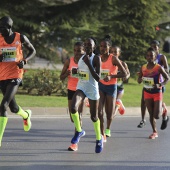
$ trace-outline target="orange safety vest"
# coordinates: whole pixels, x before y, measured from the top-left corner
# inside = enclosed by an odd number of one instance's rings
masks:
[[[73,77],[70,75],[69,77],[68,75],[68,80],[67,89],[74,91],[76,91],[77,84],[78,82],[78,78]],[[74,57],[71,57],[70,60],[70,62],[68,70],[72,71],[72,68],[78,68],[78,63],[77,65],[74,61]]]
[[[106,82],[103,80],[103,78],[104,77],[107,75],[116,75],[118,70],[118,67],[113,65],[112,63],[112,59],[113,55],[111,54],[110,54],[107,60],[108,61],[102,62],[101,63],[101,77],[102,75],[103,74],[103,77],[102,76],[100,80],[100,82],[105,85],[110,85],[117,84],[117,78],[112,78],[110,81]]]
[[[19,67],[17,65],[18,62],[23,59],[22,45],[20,39],[20,34],[16,32],[15,31],[15,36],[14,40],[11,44],[7,44],[4,39],[4,37],[0,35],[0,49],[2,52],[3,56],[3,60],[4,61],[0,62],[0,81],[3,80],[18,78],[21,78],[22,80],[23,74],[23,69],[19,69]]]

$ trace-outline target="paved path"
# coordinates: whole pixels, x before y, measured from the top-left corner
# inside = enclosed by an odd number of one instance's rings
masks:
[[[111,137],[107,139],[107,143],[104,143],[104,147],[103,152],[99,154],[95,154],[95,136],[92,121],[88,118],[83,118],[83,128],[86,132],[86,135],[79,141],[79,148],[77,152],[71,152],[67,150],[74,133],[74,125],[70,122],[69,118],[61,118],[57,117],[51,118],[42,118],[41,116],[38,118],[32,118],[32,129],[28,132],[24,132],[21,118],[10,118],[7,125],[0,150],[0,170],[170,170],[170,149],[169,144],[170,138],[169,127],[163,131],[160,130],[161,120],[157,122],[159,137],[154,140],[148,139],[148,137],[152,132],[150,124],[148,119],[145,127],[141,129],[136,127],[140,117],[120,116],[116,116],[112,124],[111,133]]]
[[[79,144],[79,148],[77,152],[72,152],[66,151],[69,145],[74,132],[74,125],[70,122],[69,115],[66,108],[60,108],[56,107],[50,108],[36,107],[28,108],[33,111],[32,122],[32,129],[28,132],[23,132],[22,118],[9,112],[9,120],[4,135],[1,148],[0,149],[0,170],[62,170],[108,170],[112,169],[119,170],[170,170],[170,154],[169,139],[170,141],[169,125],[165,131],[160,131],[161,119],[157,121],[157,125],[159,136],[157,139],[153,140],[148,139],[148,137],[152,132],[147,113],[146,126],[142,128],[136,128],[140,120],[140,107],[130,107],[126,108],[126,112],[123,116],[118,114],[113,121],[111,129],[111,136],[104,145],[104,151],[100,154],[95,154],[94,150],[95,146],[95,138],[92,121],[91,123],[88,107],[86,108],[83,117],[83,128],[86,132],[86,136],[82,138]],[[26,106],[24,109],[28,109]]]
[[[63,64],[53,64],[53,63],[42,58],[36,57],[32,59],[32,62],[30,62],[23,67],[26,69],[48,69],[52,70],[54,69],[61,70],[63,68]]]

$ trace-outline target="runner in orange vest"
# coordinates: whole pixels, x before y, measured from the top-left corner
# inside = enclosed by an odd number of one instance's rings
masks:
[[[127,73],[121,62],[118,57],[110,53],[110,48],[112,45],[111,38],[108,34],[100,43],[100,47],[101,67],[101,77],[99,83],[99,88],[100,96],[98,112],[100,121],[101,123],[100,128],[101,126],[101,134],[103,135],[104,141],[105,143],[106,141],[106,137],[110,137],[111,135],[111,131],[110,129],[113,118],[113,116],[115,112],[116,101],[117,95],[117,78],[122,78],[127,76]],[[105,132],[104,129],[104,108],[105,110],[106,115],[107,119]],[[120,73],[118,75],[118,71],[119,69]]]
[[[123,97],[124,93],[124,87],[123,85],[125,80],[127,80],[130,76],[130,72],[128,68],[128,65],[123,61],[121,61],[121,62],[127,73],[127,76],[123,78],[118,78],[117,81],[117,94],[116,105],[115,112],[113,116],[116,116],[117,112],[117,109],[122,116],[125,112],[125,108],[122,102],[121,98]],[[120,57],[121,51],[120,47],[116,46],[112,46],[110,50],[110,51],[114,56],[119,57]],[[119,69],[118,72],[119,74]]]
[[[0,19],[0,88],[2,92],[3,96],[0,106],[0,147],[5,128],[8,120],[7,115],[7,108],[9,107],[11,111],[12,112],[16,114],[21,116],[23,119],[24,131],[29,131],[31,127],[31,110],[25,110],[25,111],[16,103],[15,96],[16,92],[17,94],[18,87],[22,84],[23,72],[23,68],[27,61],[34,57],[36,53],[35,49],[26,36],[19,33],[15,32],[12,31],[13,21],[10,17],[6,16],[5,16]],[[30,52],[25,56],[23,56],[22,47],[22,46],[26,47],[26,49]]]

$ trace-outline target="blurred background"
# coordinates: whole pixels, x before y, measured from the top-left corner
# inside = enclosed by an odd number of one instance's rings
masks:
[[[106,35],[109,34],[112,38],[113,44],[120,46],[122,50],[122,54],[121,59],[127,62],[128,65],[131,72],[131,77],[135,77],[137,71],[139,71],[139,67],[145,62],[144,56],[149,45],[153,39],[160,41],[161,47],[161,52],[166,55],[170,64],[170,0],[93,0],[19,0],[0,0],[0,18],[6,15],[11,17],[14,21],[13,30],[27,36],[35,47],[37,51],[36,57],[27,65],[27,68],[44,68],[61,70],[65,59],[73,55],[73,46],[75,42],[80,40],[83,41],[88,37],[92,36],[96,38],[98,42]]]

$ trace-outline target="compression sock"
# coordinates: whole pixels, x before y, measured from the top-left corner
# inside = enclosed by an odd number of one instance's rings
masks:
[[[96,135],[96,140],[101,140],[101,136],[100,127],[100,120],[99,119],[95,122],[93,122],[94,128]]]
[[[19,106],[19,110],[16,114],[20,115],[20,116],[24,118],[22,119],[27,119],[28,117],[28,113],[26,112]]]
[[[0,146],[1,148],[1,143],[5,129],[8,119],[7,117],[0,117]]]
[[[77,131],[80,132],[82,131],[82,129],[80,124],[79,115],[77,111],[75,114],[72,114],[71,112],[71,116]]]

